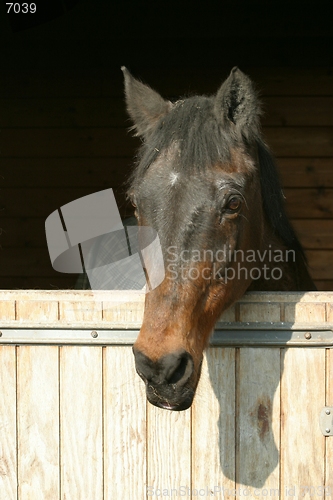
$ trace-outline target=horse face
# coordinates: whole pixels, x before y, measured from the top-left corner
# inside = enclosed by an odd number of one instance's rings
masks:
[[[203,352],[215,323],[221,313],[243,294],[251,282],[245,268],[251,265],[241,259],[243,249],[260,247],[263,222],[259,176],[257,170],[253,143],[257,128],[258,110],[251,84],[245,75],[234,70],[214,98],[198,97],[171,104],[147,87],[136,81],[125,69],[125,80],[128,109],[134,121],[137,132],[144,138],[140,162],[134,173],[130,195],[135,206],[139,225],[153,227],[159,236],[165,267],[165,278],[158,287],[146,294],[143,324],[133,349],[137,372],[146,384],[147,398],[154,405],[171,410],[184,410],[191,405],[199,379]],[[240,260],[243,271],[239,271]]]
[[[137,214],[140,225],[153,226],[159,235],[165,266],[165,278],[161,284],[146,295],[143,324],[134,348],[137,371],[146,384],[148,398],[151,403],[164,408],[179,410],[187,408],[191,404],[199,378],[203,351],[216,321],[222,312],[243,294],[250,283],[248,264],[242,260],[242,250],[257,248],[263,223],[260,210],[260,189],[254,167],[247,172],[241,172],[250,161],[239,154],[237,162],[232,165],[234,172],[225,173],[231,168],[219,166],[202,175],[193,175],[191,180],[179,173],[176,180],[171,178],[175,173],[165,160],[163,175],[159,172],[160,161],[151,165],[136,194]],[[173,186],[165,189],[167,177]],[[236,260],[235,251],[240,251]]]

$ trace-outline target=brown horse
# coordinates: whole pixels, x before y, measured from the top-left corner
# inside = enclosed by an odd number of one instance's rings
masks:
[[[220,315],[248,290],[310,290],[315,288],[307,270],[305,256],[285,213],[283,196],[273,158],[262,138],[259,119],[260,104],[250,79],[236,67],[214,96],[197,96],[170,102],[132,76],[126,68],[122,68],[124,74],[127,109],[134,124],[133,128],[143,141],[130,183],[129,196],[136,209],[135,213],[139,225],[152,227],[159,236],[165,267],[165,277],[162,283],[146,295],[143,325],[133,348],[137,372],[146,384],[147,399],[154,405],[171,410],[185,410],[191,405],[199,379],[203,353],[215,324]]]

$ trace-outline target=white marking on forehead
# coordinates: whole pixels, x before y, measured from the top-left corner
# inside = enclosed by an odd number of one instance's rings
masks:
[[[171,172],[170,175],[170,182],[171,186],[174,186],[177,181],[179,177],[179,173]]]

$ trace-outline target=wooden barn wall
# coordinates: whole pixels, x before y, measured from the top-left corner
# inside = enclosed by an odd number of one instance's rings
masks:
[[[87,194],[110,187],[114,189],[122,217],[133,213],[125,200],[126,183],[139,140],[132,137],[127,128],[130,124],[125,111],[121,70],[61,70],[10,71],[0,76],[0,98],[1,156],[0,174],[1,188],[1,237],[0,288],[65,288],[74,286],[76,276],[57,273],[51,267],[46,244],[44,224],[46,217],[60,206]],[[333,289],[333,81],[332,72],[324,68],[243,68],[255,82],[260,92],[264,106],[263,127],[265,137],[277,158],[286,199],[287,209],[307,254],[312,275],[320,291]],[[177,70],[145,68],[137,75],[167,97],[174,98],[183,94],[215,92],[221,82],[227,75],[230,68],[204,70],[199,72],[194,69]]]

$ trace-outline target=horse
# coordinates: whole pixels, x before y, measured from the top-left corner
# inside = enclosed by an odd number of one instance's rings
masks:
[[[150,226],[158,235],[164,260],[165,276],[160,285],[146,294],[142,326],[133,348],[136,370],[145,383],[148,402],[158,407],[175,411],[185,410],[191,406],[200,376],[203,354],[214,326],[220,315],[248,290],[267,291],[316,290],[309,274],[305,254],[286,214],[284,198],[274,158],[264,140],[260,126],[261,104],[251,79],[235,66],[214,96],[191,96],[172,102],[164,98],[149,86],[134,78],[126,67],[122,67],[125,86],[125,100],[133,131],[142,141],[130,179],[127,195],[135,208],[135,214],[139,226]]]

